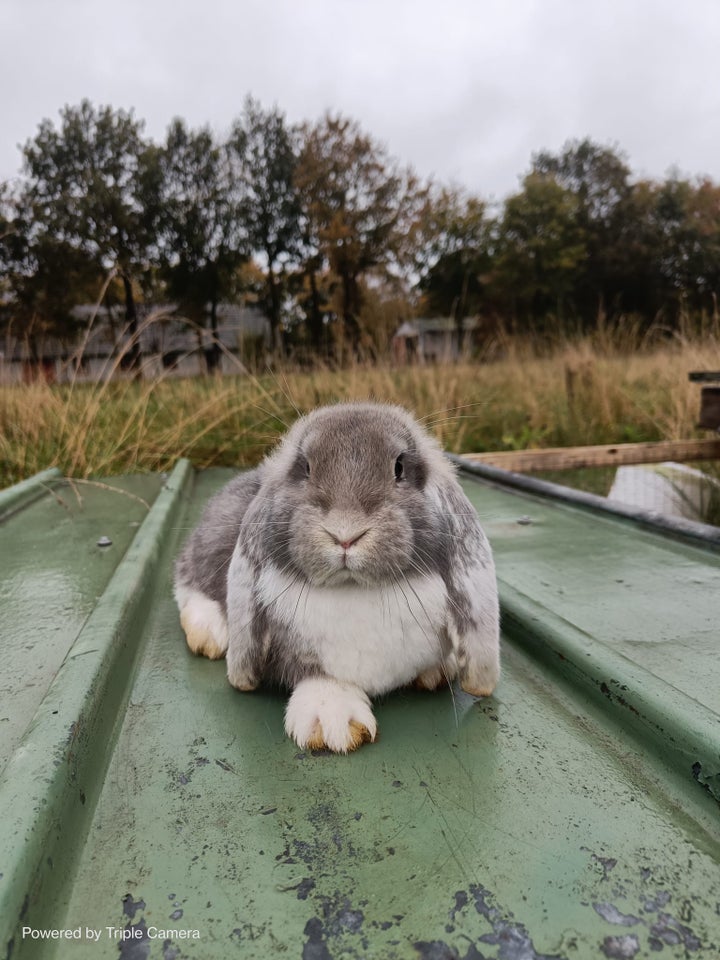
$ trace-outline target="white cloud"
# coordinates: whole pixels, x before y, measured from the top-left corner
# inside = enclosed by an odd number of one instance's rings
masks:
[[[250,91],[265,104],[278,103],[292,121],[317,118],[328,108],[356,118],[402,161],[411,163],[423,174],[458,181],[483,194],[499,197],[515,189],[535,150],[560,148],[568,138],[587,136],[623,148],[637,174],[661,176],[673,165],[690,174],[706,173],[720,181],[720,89],[714,77],[715,45],[720,25],[720,7],[715,0],[633,0],[608,0],[603,4],[581,0],[337,0],[247,0],[240,4],[230,0],[127,0],[121,7],[106,0],[4,0],[0,10],[0,32],[3,36],[0,180],[17,174],[21,160],[15,145],[32,137],[42,117],[57,118],[59,108],[84,98],[135,110],[152,137],[161,138],[173,115],[226,130]]]

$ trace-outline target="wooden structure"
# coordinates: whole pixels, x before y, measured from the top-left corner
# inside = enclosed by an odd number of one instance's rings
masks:
[[[703,386],[701,392],[701,403],[700,418],[698,426],[704,429],[720,430],[720,372],[702,371],[689,373],[690,382],[699,382],[705,384],[718,384],[718,386]]]
[[[634,464],[657,463],[668,461],[683,462],[720,459],[720,439],[711,439],[601,445],[465,454],[464,459],[516,472],[576,469],[587,467],[602,467]]]
[[[514,472],[557,471],[594,467],[604,467],[658,463],[720,460],[720,438],[716,439],[667,441],[582,446],[464,454],[464,459]],[[698,371],[689,373],[689,381],[719,386],[703,386],[701,394],[701,406],[698,428],[720,431],[720,373],[709,371]]]

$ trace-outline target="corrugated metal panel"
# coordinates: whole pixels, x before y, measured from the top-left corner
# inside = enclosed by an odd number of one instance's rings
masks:
[[[137,477],[74,489],[53,474],[0,497],[1,632],[3,655],[0,712],[0,955],[8,957],[263,958],[278,955],[314,960],[347,957],[514,960],[550,957],[720,957],[720,668],[717,661],[720,557],[713,544],[691,543],[559,500],[468,477],[465,484],[496,552],[504,619],[504,674],[495,696],[480,701],[459,692],[391,694],[376,707],[381,739],[347,758],[301,752],[283,735],[283,697],[270,693],[239,694],[226,683],[223,664],[191,657],[185,647],[171,593],[171,561],[206,500],[230,475],[221,469],[196,475],[182,462],[169,478]]]

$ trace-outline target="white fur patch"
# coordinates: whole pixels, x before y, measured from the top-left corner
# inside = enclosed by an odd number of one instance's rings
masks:
[[[318,657],[324,673],[338,680],[354,684],[371,695],[377,695],[410,682],[422,672],[438,664],[442,656],[440,634],[447,622],[447,596],[444,582],[439,575],[409,577],[391,585],[366,587],[351,583],[327,587],[318,587],[299,583],[270,563],[261,573],[258,582],[258,601],[269,608],[273,617],[291,628],[297,647]]]
[[[372,741],[376,738],[377,726],[367,695],[355,685],[324,678],[312,678],[301,681],[296,687],[288,702],[285,715],[285,728],[288,735],[302,748],[322,740],[327,747],[336,752],[346,753],[355,748],[358,744],[351,725],[352,721],[365,727]]]
[[[224,655],[228,646],[228,636],[227,621],[219,604],[199,591],[181,584],[175,584],[175,596],[180,610],[181,622],[186,634],[188,645],[194,653],[216,659]]]

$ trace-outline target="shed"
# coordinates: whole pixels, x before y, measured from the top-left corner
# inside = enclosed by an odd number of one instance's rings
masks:
[[[720,668],[717,654],[720,605],[720,532],[680,519],[657,524],[652,517],[489,467],[462,466],[463,486],[482,519],[496,554],[503,616],[503,676],[494,696],[480,700],[451,689],[433,694],[402,690],[376,705],[382,738],[347,757],[300,751],[283,735],[283,698],[271,692],[239,694],[226,683],[223,663],[194,658],[186,649],[171,592],[172,559],[208,497],[231,475],[226,469],[197,473],[183,460],[169,476],[130,476],[78,488],[52,470],[0,495],[3,669],[0,690],[0,955],[7,958],[263,958],[267,957],[501,960],[616,958],[716,959],[720,954]]]
[[[129,357],[130,338],[123,307],[87,304],[74,307],[72,314],[81,326],[75,338],[60,340],[54,337],[41,336],[35,339],[32,350],[29,343],[8,334],[0,358],[0,384],[41,377],[52,383],[74,380],[94,382],[121,375],[124,369],[123,356]],[[174,303],[156,304],[138,304],[138,338],[143,360],[141,370],[143,376],[151,378],[160,375],[195,376],[205,372],[207,355],[216,339],[209,327],[209,310],[205,325],[188,320]],[[264,350],[270,344],[270,323],[257,308],[222,302],[217,308],[217,343],[220,349],[219,371],[228,374],[243,372],[243,360],[253,356],[258,345]]]
[[[393,335],[392,346],[394,359],[401,363],[424,362],[440,362],[458,359],[460,352],[457,323],[453,317],[431,317],[429,318],[417,318],[403,322]],[[479,328],[480,322],[478,317],[474,316],[463,319],[463,329],[470,339]]]

